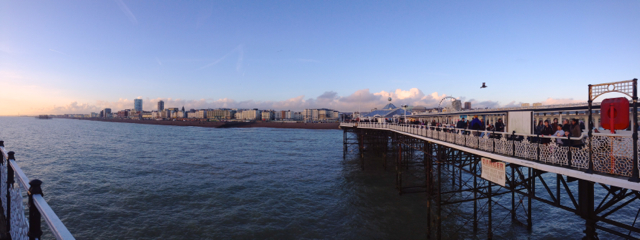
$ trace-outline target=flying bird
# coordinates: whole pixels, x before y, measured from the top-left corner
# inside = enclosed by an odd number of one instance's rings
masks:
[[[486,87],[485,82],[483,82],[481,87],[479,88],[486,88],[487,86]]]

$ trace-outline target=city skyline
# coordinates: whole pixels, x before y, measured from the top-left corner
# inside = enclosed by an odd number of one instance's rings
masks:
[[[307,108],[330,108],[342,111],[359,111],[384,106],[389,95],[394,103],[434,107],[443,96],[451,96],[472,102],[473,107],[496,107],[538,102],[550,104],[586,101],[588,84],[626,80],[639,77],[640,60],[635,57],[640,51],[639,21],[634,14],[640,7],[638,1],[596,2],[567,1],[519,2],[496,1],[487,3],[461,2],[434,3],[424,2],[349,2],[345,3],[294,1],[273,3],[253,2],[180,3],[165,1],[151,3],[116,0],[99,2],[0,2],[0,84],[4,90],[0,97],[0,115],[20,115],[86,113],[105,108],[119,109],[132,108],[134,99],[141,96],[145,109],[152,109],[152,103],[163,99],[167,107],[205,108],[256,108],[298,111]],[[479,89],[483,81],[489,88]]]

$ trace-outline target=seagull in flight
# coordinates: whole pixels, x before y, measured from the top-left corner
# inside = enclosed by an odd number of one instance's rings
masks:
[[[483,82],[481,87],[479,88],[486,88],[487,86],[486,87],[485,82]]]

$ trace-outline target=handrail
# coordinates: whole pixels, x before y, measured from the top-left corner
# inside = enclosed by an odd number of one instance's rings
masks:
[[[10,166],[13,168],[14,172],[17,176],[16,176],[20,182],[21,184],[21,185],[25,191],[29,191],[28,190],[27,186],[31,186],[29,184],[29,180],[28,178],[14,160],[9,159]]]
[[[13,229],[8,229],[10,236],[11,232],[27,232],[29,236],[11,236],[14,239],[26,238],[39,239],[42,234],[40,225],[41,217],[43,217],[53,235],[59,240],[73,240],[75,239],[44,198],[40,186],[42,181],[35,179],[32,182],[21,169],[15,160],[14,153],[6,150],[4,146],[4,142],[0,140],[0,150],[2,157],[2,167],[6,167],[8,171],[7,182],[0,183],[7,186],[7,204],[6,208],[10,208],[10,203],[14,197],[22,199],[19,189],[26,191],[29,198],[29,223],[25,224],[28,229],[16,231]],[[10,221],[19,221],[26,215],[23,207],[21,212],[12,213],[9,215],[19,214],[17,219],[12,219],[12,216],[5,216],[8,222],[8,226],[12,226]],[[17,192],[11,191],[14,175],[19,182]],[[5,209],[7,213],[10,209]],[[17,195],[10,196],[12,193]],[[14,211],[17,209],[12,209]]]
[[[605,133],[595,134],[590,138],[585,133],[581,133],[580,137],[539,135],[490,131],[485,130],[462,129],[453,127],[410,124],[382,123],[370,122],[361,122],[355,126],[359,128],[386,129],[409,133],[487,152],[500,154],[535,161],[544,162],[550,164],[559,164],[567,167],[581,169],[590,174],[594,172],[624,176],[631,176],[630,181],[634,181],[632,175],[639,169],[635,168],[628,168],[628,164],[638,160],[630,155],[634,150],[628,148],[629,142],[634,140],[626,134],[622,135],[614,135]],[[591,158],[591,151],[598,149]]]
[[[510,135],[530,137],[534,137],[556,139],[570,139],[574,140],[583,139],[589,136],[585,132],[581,133],[581,137],[559,137],[551,135],[541,135],[535,134],[517,133],[499,132],[487,130],[479,130],[464,128],[446,127],[434,126],[411,124],[398,124],[397,126],[408,127],[417,126],[415,127],[434,128],[441,130],[457,131],[476,132],[493,134]],[[631,138],[631,136],[622,135],[618,135],[603,133],[594,133],[593,136],[604,136],[625,137]],[[397,125],[392,123],[372,123],[360,122],[365,126],[368,124],[382,124],[393,125]]]

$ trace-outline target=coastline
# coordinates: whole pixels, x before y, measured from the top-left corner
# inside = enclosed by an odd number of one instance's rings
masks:
[[[169,121],[147,120],[117,119],[101,119],[79,118],[71,118],[73,119],[82,120],[125,123],[146,124],[161,125],[184,126],[208,127],[215,128],[253,128],[255,127],[272,128],[307,129],[339,129],[339,123],[293,123],[271,122],[210,122],[188,121]]]

